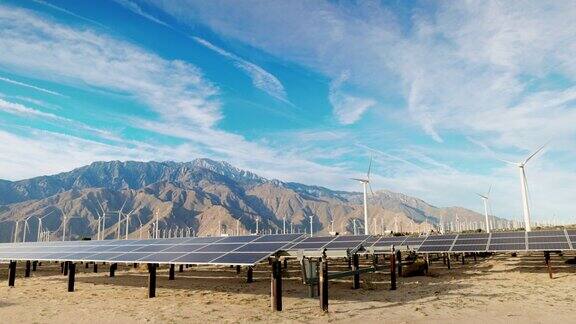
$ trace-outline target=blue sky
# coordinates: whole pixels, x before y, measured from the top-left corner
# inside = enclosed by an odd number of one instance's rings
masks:
[[[570,201],[575,193],[576,103],[576,7],[567,2],[515,1],[442,2],[426,1],[193,1],[127,0],[78,1],[50,0],[0,0],[0,173],[0,178],[14,180],[64,171],[98,160],[189,160],[200,157],[224,160],[267,177],[350,190],[361,190],[349,177],[364,175],[370,155],[374,155],[373,186],[417,196],[439,206],[459,205],[482,212],[482,202],[474,193],[486,191],[492,184],[492,208],[498,216],[521,218],[518,171],[496,159],[521,160],[545,142],[551,141],[543,153],[529,163],[527,169],[534,220],[539,221],[557,219],[574,222],[576,209]]]

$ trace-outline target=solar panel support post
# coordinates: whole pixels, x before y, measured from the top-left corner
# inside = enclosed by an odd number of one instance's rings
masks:
[[[477,253],[475,252],[474,251],[473,256],[474,262],[477,262]]]
[[[33,261],[32,264],[32,270],[34,273],[37,269],[38,261]]]
[[[31,263],[28,259],[25,264],[25,278],[26,278],[30,277],[31,267]]]
[[[544,254],[545,259],[545,263],[547,267],[550,279],[553,279],[553,274],[550,262],[550,253],[549,251],[545,251]]]
[[[85,262],[85,269],[88,269],[89,267],[89,262]]]
[[[461,259],[462,265],[465,265],[465,254],[463,251],[462,256],[462,261]]]
[[[352,289],[359,289],[360,287],[360,273],[358,272],[359,268],[359,258],[358,254],[353,254],[352,259],[352,270],[355,271],[353,277],[353,285]]]
[[[400,250],[396,250],[396,255],[397,271],[397,275],[401,277],[403,272],[402,271],[402,255]]]
[[[94,262],[93,265],[93,271],[94,273],[98,273],[98,266],[97,262]]]
[[[241,270],[241,267],[238,265],[237,264],[235,268],[236,274],[240,274]]]
[[[247,283],[252,283],[253,281],[253,267],[251,266],[249,266],[247,270]]]
[[[175,266],[174,264],[170,264],[169,271],[169,278],[167,279],[171,280],[175,280]]]
[[[351,270],[352,268],[352,261],[350,257],[348,257],[347,260],[348,265],[348,269]]]
[[[328,313],[328,299],[329,301],[328,288],[329,281],[328,274],[328,263],[325,252],[320,261],[320,266],[319,281],[320,291],[319,298],[321,310]]]
[[[115,277],[115,272],[117,269],[117,263],[114,263],[110,265],[109,272],[109,276],[111,277]]]
[[[394,249],[395,248],[392,248],[392,252],[390,255],[390,271],[391,283],[390,290],[395,290],[397,289],[397,285],[396,266],[396,255]]]
[[[184,269],[184,265],[180,264],[179,267],[179,273],[183,273]]]
[[[8,281],[8,285],[9,287],[13,287],[15,286],[16,270],[16,261],[10,261],[9,266]]]
[[[271,305],[273,311],[282,311],[282,278],[281,263],[278,259],[274,259],[272,262],[271,286]]]
[[[450,253],[446,253],[446,264],[448,269],[450,270],[451,268],[451,258]]]
[[[152,263],[148,264],[149,277],[148,284],[148,298],[152,298],[156,297],[156,275],[157,265]]]
[[[61,270],[61,274],[64,274],[64,262],[60,262]]]
[[[66,276],[68,275],[69,269],[69,264],[67,260],[65,263],[64,261],[63,268],[63,275]]]
[[[74,292],[75,288],[75,279],[76,267],[75,263],[70,262],[68,266],[68,292]]]

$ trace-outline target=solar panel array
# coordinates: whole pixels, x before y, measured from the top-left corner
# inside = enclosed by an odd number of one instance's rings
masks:
[[[507,232],[460,234],[434,235],[415,237],[402,236],[394,237],[360,235],[356,236],[343,236],[311,237],[301,234],[289,234],[254,236],[207,237],[138,240],[61,241],[0,244],[0,261],[20,260],[94,262],[186,264],[245,265],[254,265],[281,251],[357,250],[371,248],[385,250],[393,246],[408,248],[419,253],[470,252],[509,252],[532,251],[571,250],[576,246],[576,230],[548,230],[529,232]]]
[[[412,237],[384,237],[364,247],[370,247],[409,246],[412,250],[421,253],[464,252],[505,252],[567,250],[572,250],[576,245],[576,230],[547,230],[545,231],[521,232],[504,232],[460,234],[434,235],[416,238]]]
[[[221,237],[205,237],[141,240],[109,240],[87,241],[61,241],[33,243],[0,244],[0,260],[77,261],[91,262],[146,263],[195,264],[240,265],[254,265],[303,238],[303,234],[286,234],[284,235],[245,236]]]

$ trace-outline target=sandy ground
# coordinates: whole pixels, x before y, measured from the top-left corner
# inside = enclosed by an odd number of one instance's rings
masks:
[[[115,278],[109,278],[107,267],[100,266],[100,273],[95,274],[81,265],[77,265],[76,292],[67,293],[67,278],[59,274],[59,266],[45,264],[29,278],[23,278],[23,265],[19,263],[19,271],[15,288],[7,288],[7,264],[0,265],[0,323],[88,322],[93,323],[113,323],[152,322],[156,323],[243,322],[381,322],[388,321],[396,323],[548,323],[553,322],[576,323],[575,293],[576,289],[576,267],[563,263],[573,255],[552,256],[555,278],[549,280],[542,254],[512,258],[509,254],[496,256],[474,262],[470,259],[465,266],[454,260],[450,271],[439,260],[433,263],[428,277],[399,278],[398,291],[389,291],[389,276],[381,273],[362,275],[362,289],[352,290],[350,280],[330,281],[330,310],[328,314],[320,312],[318,299],[307,298],[307,287],[301,284],[296,264],[291,265],[288,278],[284,280],[284,312],[272,312],[269,306],[270,285],[268,267],[259,267],[254,272],[256,283],[245,284],[245,271],[238,275],[231,268],[191,268],[176,274],[176,281],[168,281],[166,269],[159,272],[157,298],[147,299],[147,271],[120,266]]]

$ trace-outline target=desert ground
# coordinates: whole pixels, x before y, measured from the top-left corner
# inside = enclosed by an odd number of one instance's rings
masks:
[[[268,266],[257,267],[254,272],[255,282],[247,285],[244,270],[239,274],[229,267],[191,267],[176,275],[176,280],[168,281],[166,267],[159,272],[157,298],[147,299],[147,270],[120,265],[115,278],[108,277],[108,267],[99,266],[100,273],[92,273],[92,269],[77,264],[76,292],[67,293],[67,277],[61,275],[59,264],[44,264],[29,278],[23,278],[24,265],[19,263],[15,288],[9,288],[7,284],[7,264],[0,265],[0,318],[2,323],[130,323],[151,322],[155,323],[262,322],[326,322],[341,323],[354,322],[435,323],[548,323],[553,322],[576,323],[576,309],[574,305],[576,286],[576,266],[564,263],[575,255],[551,256],[555,279],[549,279],[542,253],[514,257],[504,253],[474,262],[470,257],[465,265],[453,260],[451,271],[440,261],[433,262],[428,276],[399,278],[397,291],[389,291],[390,279],[387,273],[363,274],[361,288],[353,291],[350,280],[330,280],[330,308],[327,314],[320,312],[318,298],[308,298],[308,288],[301,283],[297,263],[291,263],[284,284],[284,312],[270,311],[270,283]]]

